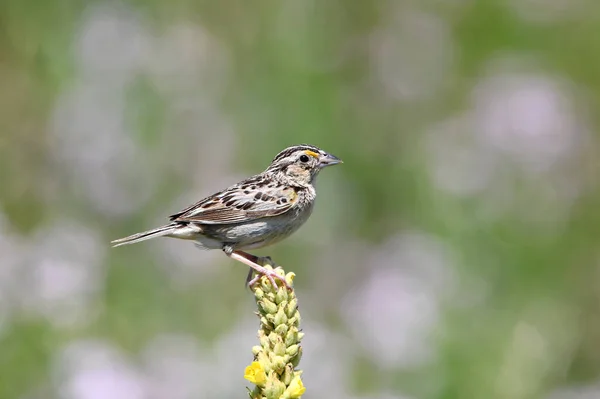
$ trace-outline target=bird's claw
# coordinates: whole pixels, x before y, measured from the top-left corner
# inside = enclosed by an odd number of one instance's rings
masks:
[[[255,263],[263,267],[266,265],[270,266],[274,269],[277,265],[276,264],[271,258],[270,256],[266,256],[264,257],[255,257]],[[260,276],[256,278],[253,279],[255,271],[256,270],[251,267],[250,266],[249,271],[246,280],[246,286],[251,287],[260,277]]]
[[[251,287],[259,281],[262,276],[266,277],[270,282],[276,290],[278,286],[275,280],[276,279],[282,282],[282,283],[287,289],[292,290],[292,288],[286,280],[285,276],[282,276],[272,269],[263,268],[261,271],[257,271],[258,275],[252,279],[248,281],[248,286]]]

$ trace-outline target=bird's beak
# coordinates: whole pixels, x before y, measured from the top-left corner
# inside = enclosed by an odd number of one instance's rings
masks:
[[[338,164],[343,163],[343,161],[337,157],[333,155],[329,154],[326,155],[321,157],[320,160],[319,165],[322,169],[324,167]]]

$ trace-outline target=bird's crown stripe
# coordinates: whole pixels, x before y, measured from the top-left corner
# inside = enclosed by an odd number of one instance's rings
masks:
[[[316,155],[318,158],[318,154],[320,150],[319,148],[311,145],[305,144],[301,144],[301,145],[290,147],[280,152],[273,160],[273,162],[279,160],[288,156],[295,152],[304,150],[308,155],[314,156]],[[312,154],[309,154],[308,151],[312,152]]]

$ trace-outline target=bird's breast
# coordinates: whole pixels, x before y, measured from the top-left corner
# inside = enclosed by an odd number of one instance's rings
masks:
[[[312,203],[302,207],[298,207],[278,216],[266,218],[233,227],[227,234],[233,242],[238,242],[237,248],[242,249],[251,249],[264,247],[280,241],[288,237],[302,226],[311,215],[313,207]]]

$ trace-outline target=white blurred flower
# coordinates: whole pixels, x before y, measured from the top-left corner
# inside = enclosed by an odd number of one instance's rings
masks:
[[[475,125],[476,136],[483,146],[512,156],[514,160],[533,172],[544,171],[571,155],[583,137],[583,123],[578,119],[572,99],[567,87],[558,80],[539,73],[504,73],[500,72],[484,79],[475,86],[473,97]]]
[[[60,222],[56,224],[43,227],[37,231],[31,241],[26,263],[23,267],[19,301],[29,310],[41,313],[53,323],[60,326],[86,324],[94,317],[93,306],[97,296],[103,288],[104,280],[103,260],[106,251],[99,245],[99,239],[93,231],[76,223]]]
[[[548,399],[596,399],[600,397],[600,384],[591,384],[589,385],[585,385],[566,387],[561,388],[556,390],[545,398]]]
[[[60,96],[56,103],[51,131],[52,151],[61,173],[65,174],[70,180],[70,186],[73,191],[79,192],[101,213],[110,216],[120,216],[136,210],[150,198],[156,182],[153,171],[154,165],[149,158],[143,158],[140,149],[128,133],[125,118],[125,94],[122,87],[114,86],[114,82],[108,79],[103,82],[82,82]]]
[[[302,378],[306,387],[312,392],[319,392],[321,397],[345,399],[351,396],[348,387],[351,387],[352,369],[353,365],[352,361],[357,355],[354,344],[350,339],[329,330],[324,326],[303,318],[302,327],[307,333],[302,342],[303,352],[301,367],[304,371]]]
[[[26,242],[12,233],[9,224],[2,213],[0,213],[0,254],[2,254],[2,260],[0,263],[0,336],[2,333],[3,329],[9,322],[15,306],[19,306],[21,296],[26,294],[27,291],[22,289],[20,281],[22,274],[24,259],[28,254]]]
[[[153,35],[140,15],[124,6],[98,5],[87,7],[79,30],[75,56],[78,62],[77,78],[74,85],[60,96],[57,102],[50,131],[53,154],[61,170],[69,179],[69,188],[82,194],[99,213],[113,217],[120,217],[136,211],[152,198],[157,183],[165,170],[186,173],[193,179],[198,175],[217,179],[222,176],[214,170],[223,170],[227,173],[230,160],[227,154],[233,154],[233,130],[228,121],[214,106],[226,77],[227,57],[223,47],[201,27],[194,25],[176,25],[159,35]],[[130,121],[138,116],[128,114],[128,91],[138,76],[144,76],[147,82],[164,101],[165,130],[171,133],[159,136],[160,152],[148,153],[135,139]]]
[[[207,393],[204,397],[237,397],[244,387],[248,386],[246,381],[243,377],[243,371],[252,359],[252,355],[251,350],[252,346],[258,344],[256,333],[259,324],[256,316],[252,315],[247,317],[239,318],[238,322],[231,327],[227,332],[222,335],[216,344],[213,349],[212,358],[213,376],[206,376]],[[248,310],[240,310],[244,315],[249,314]],[[230,317],[234,317],[235,313],[233,310]]]
[[[211,366],[206,360],[208,354],[201,350],[196,339],[190,336],[170,334],[158,336],[148,344],[142,355],[145,373],[147,377],[150,392],[149,398],[161,399],[165,398],[174,399],[189,399],[205,397],[205,388],[209,383],[203,376],[209,375],[214,376],[211,372]]]
[[[382,367],[391,368],[416,366],[430,361],[434,355],[429,338],[439,319],[440,304],[444,297],[454,289],[454,277],[450,268],[447,249],[432,237],[417,233],[396,236],[382,247],[374,250],[370,261],[365,263],[371,266],[365,273],[364,283],[350,292],[344,300],[342,313],[345,321],[357,342],[361,344],[375,363]]]
[[[203,280],[209,279],[219,274],[227,271],[227,267],[221,267],[229,260],[221,251],[215,250],[208,251],[197,248],[192,242],[185,242],[181,240],[163,239],[157,242],[156,248],[161,252],[157,255],[161,258],[159,266],[168,277],[175,287],[183,289],[189,288],[192,285],[196,285]]]
[[[175,334],[168,334],[159,336],[149,343],[142,355],[144,367],[152,393],[151,398],[161,399],[167,397],[174,399],[188,399],[200,397],[212,398],[217,397],[234,397],[244,390],[246,385],[243,375],[244,368],[252,357],[250,349],[256,342],[255,334],[248,334],[249,331],[256,331],[258,323],[256,317],[240,319],[229,331],[221,335],[218,340],[210,349],[201,347],[194,337]]]
[[[74,341],[61,351],[57,357],[54,369],[56,373],[55,378],[55,385],[61,399],[148,399],[148,387],[145,380],[141,374],[122,353],[108,343],[96,341]]]
[[[118,6],[114,3],[101,3],[86,7],[79,29],[75,36],[78,40],[76,44],[75,58],[78,62],[80,73],[88,80],[104,82],[110,81],[114,84],[122,85],[133,78],[135,74],[145,62],[152,47],[151,38],[138,14],[124,6]]]
[[[151,52],[144,67],[149,72],[158,89],[175,101],[178,97],[182,105],[190,95],[194,98],[209,98],[222,91],[229,64],[228,55],[222,45],[201,26],[196,24],[176,24],[166,29],[162,35],[154,37],[151,48]]]
[[[454,195],[462,197],[468,197],[476,195],[488,188],[497,170],[499,159],[484,149],[477,147],[473,132],[473,119],[470,113],[469,114],[452,117],[433,127],[426,137],[426,146],[428,153],[432,177],[436,186]]]
[[[479,202],[474,202],[471,214],[484,221],[512,215],[524,223],[538,227],[546,234],[554,234],[561,231],[562,221],[566,220],[574,200],[578,198],[587,178],[581,172],[579,157],[592,157],[586,149],[591,140],[586,118],[578,109],[574,89],[560,79],[533,69],[526,60],[514,57],[503,57],[492,63],[488,74],[476,82],[472,95],[472,107],[462,114],[452,117],[431,129],[425,137],[425,146],[429,160],[431,175],[435,186],[454,196],[480,198]]]
[[[195,189],[207,195],[214,193],[240,180],[233,173],[232,167],[236,164],[237,148],[234,130],[228,118],[215,105],[203,103],[199,98],[192,99],[185,96],[171,103],[168,127],[170,134],[163,137],[160,145],[163,164],[186,178],[187,192],[193,195]],[[196,194],[188,200],[194,203],[205,196]]]

